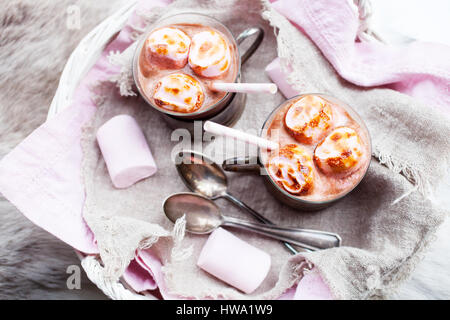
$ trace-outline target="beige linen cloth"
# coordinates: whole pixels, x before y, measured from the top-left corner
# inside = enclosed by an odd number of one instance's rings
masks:
[[[84,153],[83,176],[86,188],[85,218],[96,237],[104,266],[105,276],[116,282],[138,249],[150,248],[161,258],[167,288],[173,294],[190,298],[273,299],[298,282],[311,265],[315,266],[338,299],[383,298],[411,272],[445,215],[444,211],[434,206],[424,195],[432,195],[433,189],[445,174],[450,162],[450,124],[430,107],[392,90],[378,88],[370,89],[357,87],[341,79],[310,40],[283,17],[259,1],[217,1],[181,0],[164,9],[142,14],[149,24],[164,15],[194,11],[215,17],[229,27],[235,36],[250,26],[260,25],[266,30],[266,36],[261,47],[242,69],[245,80],[251,82],[269,81],[262,70],[278,55],[283,58],[283,63],[291,65],[290,82],[301,92],[319,92],[331,94],[350,104],[358,111],[367,124],[372,137],[373,155],[370,169],[358,188],[334,206],[316,213],[297,211],[283,205],[270,195],[264,187],[261,176],[248,174],[229,174],[230,190],[253,208],[280,225],[325,230],[339,233],[343,239],[343,247],[293,256],[278,242],[232,229],[234,234],[269,253],[272,258],[271,270],[263,283],[253,294],[245,295],[204,272],[195,265],[206,236],[184,235],[183,222],[175,227],[163,215],[162,202],[171,193],[187,191],[178,175],[172,160],[176,151],[189,146],[190,140],[179,141],[179,136],[166,125],[160,115],[145,104],[140,97],[122,97],[130,93],[130,51],[111,55],[112,62],[122,64],[122,73],[114,79],[120,87],[107,83],[98,86],[99,107],[91,123],[84,128],[82,143]],[[97,128],[113,116],[125,113],[134,116],[144,131],[159,169],[155,175],[125,190],[118,190],[113,188],[95,138]],[[281,95],[249,94],[245,109],[235,128],[259,130],[268,114],[284,99]],[[233,155],[240,147],[221,148],[221,138],[217,137],[214,143],[203,143],[203,151],[218,161]],[[217,200],[225,214],[246,219],[252,219],[223,200]],[[202,148],[199,143],[192,148]]]

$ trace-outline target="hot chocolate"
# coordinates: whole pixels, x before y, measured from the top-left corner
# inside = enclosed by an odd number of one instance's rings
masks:
[[[318,95],[304,95],[287,101],[281,106],[277,110],[267,122],[262,137],[279,143],[280,148],[272,152],[262,153],[261,158],[271,179],[281,188],[293,196],[309,201],[327,201],[337,198],[350,191],[357,185],[364,175],[370,162],[371,154],[369,137],[365,127],[356,120],[357,115],[352,116],[351,111],[335,100]]]
[[[228,93],[213,91],[210,87],[212,81],[235,82],[239,71],[239,61],[237,48],[231,40],[218,30],[211,27],[198,24],[173,24],[151,31],[144,43],[139,56],[137,77],[145,97],[154,105],[165,110],[181,113],[191,113],[205,110],[222,100]]]

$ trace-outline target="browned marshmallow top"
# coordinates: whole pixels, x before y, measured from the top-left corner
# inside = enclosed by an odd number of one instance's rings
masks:
[[[238,62],[237,49],[227,37],[219,31],[208,26],[185,24],[176,24],[167,26],[151,31],[144,43],[139,58],[137,78],[144,95],[152,104],[162,109],[182,113],[190,113],[205,110],[218,102],[225,97],[226,93],[210,90],[211,81],[219,80],[225,82],[235,82],[239,69]],[[201,89],[201,94],[192,95],[191,100],[194,105],[185,102],[185,96],[178,91],[166,91],[161,100],[161,89],[163,84],[174,78],[172,73],[181,81],[186,80],[186,87],[192,88],[192,81],[197,82]]]

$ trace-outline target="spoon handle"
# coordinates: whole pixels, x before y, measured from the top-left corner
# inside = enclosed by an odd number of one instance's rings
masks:
[[[232,195],[228,193],[224,193],[223,197],[239,207],[242,208],[248,212],[255,218],[261,222],[270,225],[274,225],[274,223],[269,220],[259,213]],[[291,253],[296,254],[299,252],[289,244],[290,243],[284,242],[284,244]],[[309,248],[304,248],[309,251],[310,251]]]
[[[341,243],[341,239],[338,234],[313,230],[294,228],[287,228],[271,225],[248,222],[230,217],[224,217],[223,224],[225,226],[235,227],[267,236],[276,239],[288,242],[308,249],[313,251],[335,247],[339,247]]]

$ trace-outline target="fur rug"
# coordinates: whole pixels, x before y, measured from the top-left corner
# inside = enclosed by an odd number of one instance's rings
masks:
[[[84,35],[103,19],[126,2],[126,0],[62,0],[58,1],[50,0],[13,0],[4,3],[0,11],[0,138],[0,159],[45,120],[48,108],[58,84],[59,76],[70,53]],[[72,249],[60,241],[34,225],[25,218],[8,202],[0,196],[0,299],[16,299],[43,298],[54,299],[98,298],[102,297],[84,277],[82,284],[82,290],[69,292],[66,288],[67,266],[79,263]],[[450,299],[450,275],[447,271],[450,266],[450,221],[443,226],[435,244],[412,278],[402,286],[393,298],[422,299]],[[74,31],[67,28],[67,11],[70,5],[78,6],[81,14],[80,29]]]

